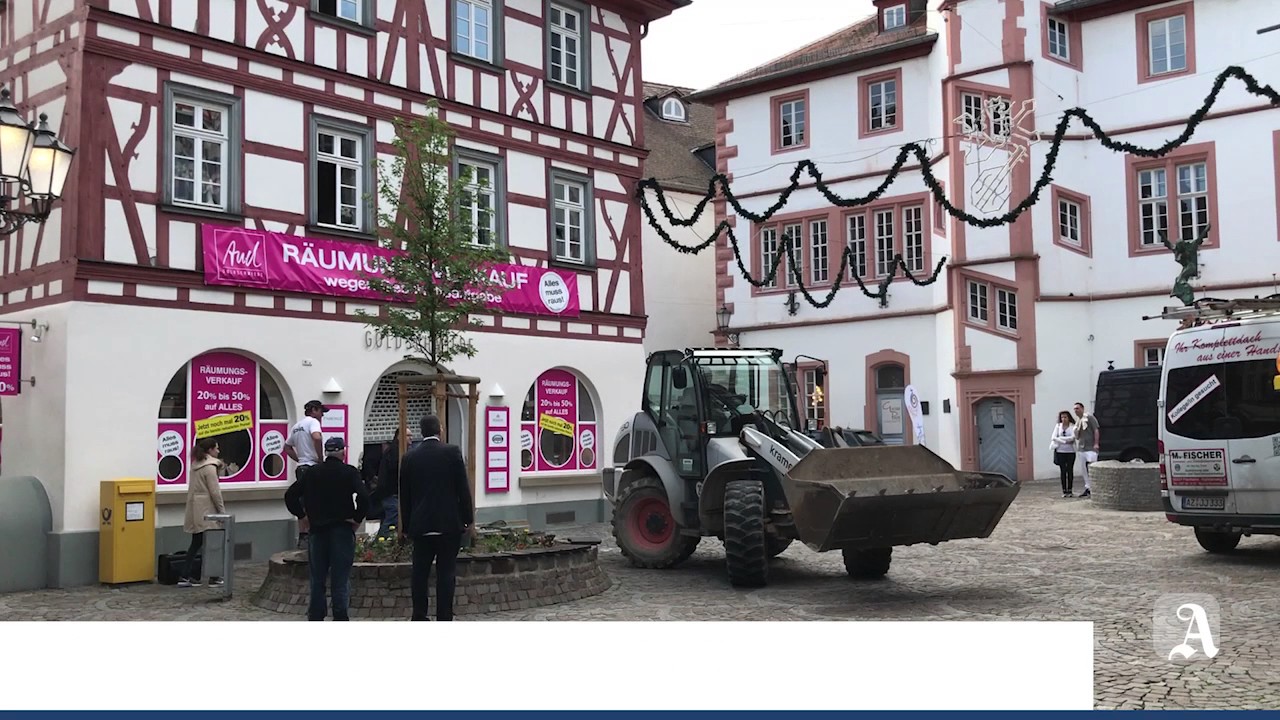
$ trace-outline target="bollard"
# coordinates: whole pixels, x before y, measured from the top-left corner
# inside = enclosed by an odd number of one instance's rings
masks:
[[[223,592],[224,599],[229,599],[233,596],[234,573],[234,515],[212,513],[205,515],[205,520],[216,523],[218,527],[206,532],[204,560],[202,564],[202,574],[206,582],[211,575],[210,568],[222,567],[222,577],[224,581]]]

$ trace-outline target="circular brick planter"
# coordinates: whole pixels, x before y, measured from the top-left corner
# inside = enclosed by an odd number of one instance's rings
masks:
[[[459,554],[457,566],[457,584],[454,606],[455,616],[533,608],[576,600],[601,593],[611,587],[611,582],[597,562],[597,547],[593,544],[558,543],[552,547],[488,554]],[[357,563],[353,565],[350,588],[350,616],[354,618],[409,618],[412,610],[410,591],[411,563]],[[252,599],[253,605],[276,612],[305,615],[309,598],[309,566],[300,551],[276,553],[270,558],[267,578]],[[433,615],[435,607],[435,571],[434,567],[429,590],[429,600]]]
[[[1092,502],[1094,506],[1107,509],[1129,511],[1163,511],[1163,506],[1159,481],[1159,469],[1156,463],[1105,461],[1093,463],[1089,466]]]

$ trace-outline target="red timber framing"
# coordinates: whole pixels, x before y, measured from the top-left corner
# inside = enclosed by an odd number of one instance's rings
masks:
[[[307,201],[283,208],[250,191],[245,162],[297,163],[306,175],[310,133],[301,128],[302,141],[287,148],[242,130],[230,166],[240,168],[239,209],[209,213],[166,205],[163,180],[166,83],[220,87],[238,102],[240,128],[250,120],[244,106],[263,96],[300,102],[304,112],[368,123],[378,154],[393,150],[379,129],[398,116],[422,112],[426,101],[435,98],[463,144],[484,149],[504,164],[511,153],[521,153],[521,172],[528,172],[528,158],[591,178],[595,256],[578,272],[582,317],[564,320],[513,316],[491,318],[480,331],[596,337],[608,341],[640,342],[645,328],[640,213],[632,193],[644,170],[640,44],[644,24],[686,3],[679,0],[598,0],[587,7],[585,32],[607,48],[608,63],[588,64],[590,82],[582,92],[547,81],[543,16],[504,7],[504,25],[522,21],[535,30],[540,44],[513,51],[501,38],[492,64],[452,52],[449,29],[452,0],[380,2],[370,27],[343,22],[313,12],[311,0],[246,0],[234,4],[234,18],[216,16],[214,0],[88,0],[63,18],[47,17],[54,0],[29,0],[37,30],[15,23],[13,0],[0,20],[0,82],[13,87],[20,109],[28,113],[61,101],[61,118],[50,117],[66,143],[79,149],[58,222],[24,229],[0,257],[0,312],[71,299],[270,315],[359,321],[340,299],[204,287],[198,248],[192,261],[191,234],[203,220],[320,237],[343,237],[311,227]],[[506,182],[503,228],[514,209],[549,211],[550,188],[532,191],[523,175],[519,183]],[[536,233],[511,244],[512,261],[544,267],[549,264],[546,238]],[[63,81],[53,87],[32,87],[28,78],[47,65],[59,67]],[[48,251],[49,234],[56,234],[60,252]],[[372,241],[371,234],[342,239]]]

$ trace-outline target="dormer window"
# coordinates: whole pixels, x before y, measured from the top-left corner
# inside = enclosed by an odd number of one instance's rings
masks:
[[[906,5],[898,5],[887,8],[883,11],[883,27],[885,31],[890,30],[905,26],[906,24],[907,9]]]
[[[663,119],[673,121],[684,122],[687,117],[684,105],[680,100],[674,97],[669,97],[664,100],[661,107],[661,115]]]

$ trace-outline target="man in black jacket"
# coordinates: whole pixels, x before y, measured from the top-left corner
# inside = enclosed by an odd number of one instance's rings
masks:
[[[308,621],[323,621],[326,615],[326,577],[331,585],[333,620],[348,621],[349,580],[355,552],[355,529],[364,521],[368,507],[368,496],[358,470],[341,459],[346,445],[341,437],[331,437],[324,443],[325,459],[308,472],[303,474],[290,486],[285,495],[286,506],[296,517],[308,519],[310,528],[309,543],[310,599],[308,610]]]
[[[433,560],[437,566],[437,621],[453,620],[453,599],[456,583],[456,561],[464,531],[468,533],[473,522],[472,494],[466,466],[460,448],[440,440],[441,426],[438,416],[428,415],[421,419],[422,443],[402,458],[400,468],[400,500],[408,527],[398,532],[412,538],[413,546],[411,589],[414,622],[428,620],[428,585]]]

